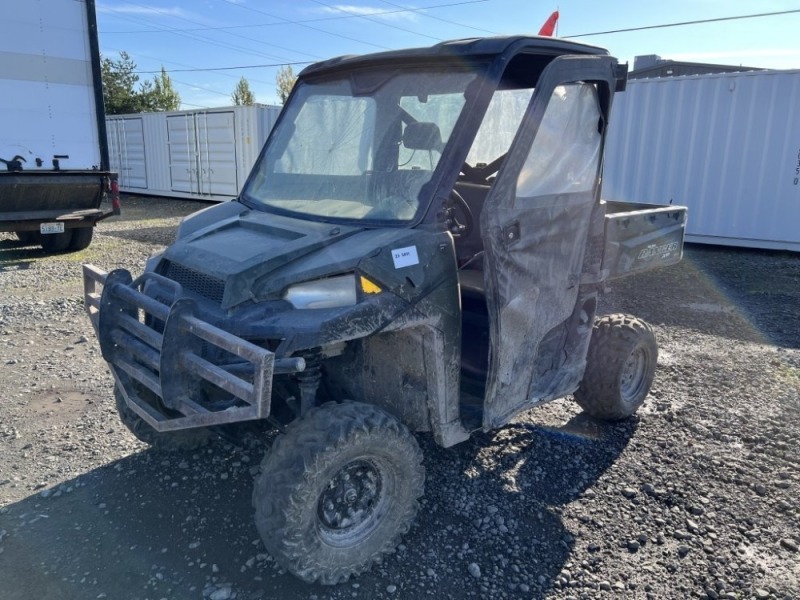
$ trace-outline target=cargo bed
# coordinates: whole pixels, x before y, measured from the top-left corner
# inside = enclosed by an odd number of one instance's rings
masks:
[[[677,263],[681,260],[687,215],[686,207],[612,201],[604,201],[606,207],[605,226],[605,243],[603,261],[603,269],[609,280]]]

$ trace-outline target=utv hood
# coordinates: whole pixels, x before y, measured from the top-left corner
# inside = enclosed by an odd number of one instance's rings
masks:
[[[178,240],[164,252],[158,271],[181,284],[184,288],[218,302],[221,308],[228,309],[248,300],[256,300],[258,296],[279,294],[282,286],[294,279],[302,279],[308,268],[309,259],[318,254],[323,257],[327,273],[322,274],[314,273],[317,277],[332,274],[354,266],[361,257],[356,250],[341,242],[364,229],[289,218],[249,209],[235,201],[209,209],[189,218],[181,227]],[[300,270],[292,267],[301,260],[306,266]]]

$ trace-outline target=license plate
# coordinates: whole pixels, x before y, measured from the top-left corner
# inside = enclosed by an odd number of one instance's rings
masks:
[[[40,234],[55,234],[64,232],[64,223],[58,222],[52,223],[40,223]]]

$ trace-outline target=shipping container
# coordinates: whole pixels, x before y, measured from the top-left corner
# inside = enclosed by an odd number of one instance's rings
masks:
[[[120,189],[127,192],[183,198],[225,201],[237,196],[280,112],[280,106],[235,106],[215,109],[118,115],[106,118],[111,166],[119,172]]]
[[[757,248],[800,250],[800,70],[780,71],[773,70],[628,81],[627,92],[615,96],[605,158],[603,189],[607,199],[635,202],[672,203],[689,207],[687,241]]]

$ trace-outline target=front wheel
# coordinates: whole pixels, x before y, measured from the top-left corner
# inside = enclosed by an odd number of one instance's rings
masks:
[[[590,416],[604,420],[620,420],[633,415],[643,403],[651,387],[655,372],[658,353],[657,342],[651,327],[644,321],[628,315],[615,314],[601,317],[595,321],[588,352],[586,369],[579,388],[575,393],[575,400]]]
[[[256,481],[253,496],[256,524],[266,548],[279,564],[305,581],[332,585],[343,581],[366,570],[384,554],[393,550],[412,523],[418,508],[418,498],[424,493],[424,471],[421,452],[414,438],[404,425],[392,416],[372,405],[354,402],[339,404],[331,402],[310,411],[302,418],[288,426],[285,434],[278,437],[262,462],[261,473]]]

